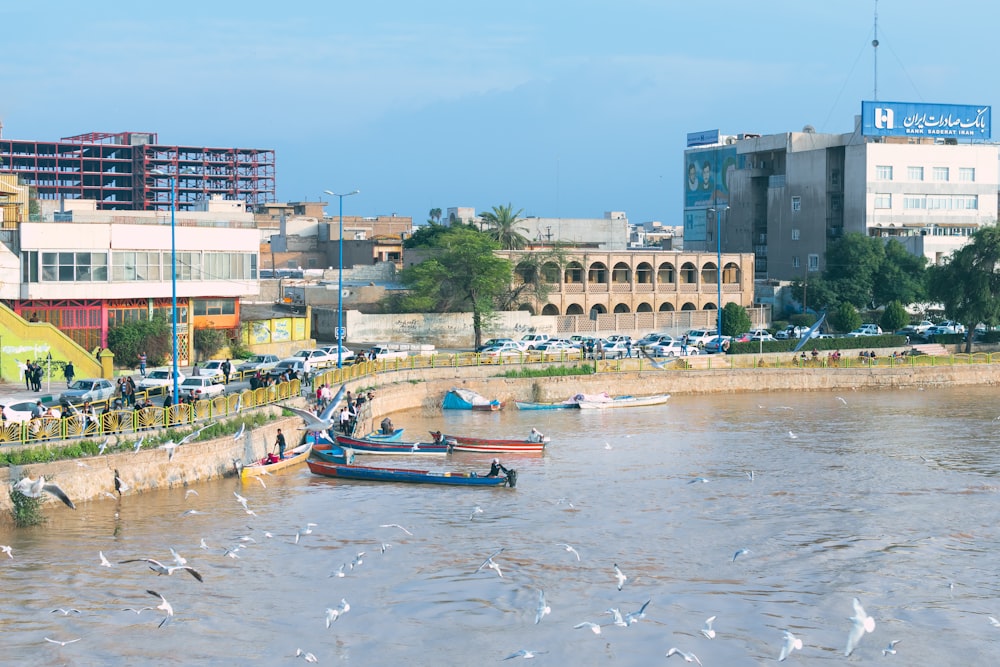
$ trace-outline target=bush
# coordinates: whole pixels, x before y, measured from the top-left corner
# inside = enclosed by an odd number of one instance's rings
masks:
[[[16,526],[21,527],[40,525],[45,519],[41,509],[43,499],[26,496],[12,487],[9,492],[9,496],[11,501],[11,512],[13,520]]]
[[[909,324],[910,318],[903,305],[898,301],[892,301],[887,306],[879,322],[881,328],[885,331],[895,331],[900,329]]]
[[[115,363],[121,367],[134,368],[138,366],[138,357],[141,352],[146,352],[148,364],[152,366],[163,365],[172,353],[171,327],[164,316],[157,316],[152,319],[126,322],[108,330],[108,348],[115,354]]]
[[[217,329],[196,329],[194,335],[194,346],[197,353],[203,358],[212,358],[228,341],[224,332]]]
[[[813,349],[822,350],[868,349],[890,347],[904,347],[906,337],[893,334],[886,334],[881,336],[873,336],[825,338],[812,339],[803,346],[802,350],[809,351]],[[729,350],[728,354],[758,354],[762,351],[766,353],[792,352],[799,343],[799,339],[788,339],[790,340],[766,341],[762,343],[758,341],[732,343]]]
[[[861,318],[856,308],[851,304],[847,302],[842,302],[830,313],[828,319],[830,324],[836,332],[846,333],[858,328],[861,324]]]
[[[749,316],[745,308],[738,304],[734,303],[727,303],[723,309],[722,316],[722,335],[735,336],[750,330],[752,324]]]

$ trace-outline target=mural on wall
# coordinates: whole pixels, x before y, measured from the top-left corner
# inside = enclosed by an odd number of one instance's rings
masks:
[[[291,318],[280,318],[272,320],[272,342],[283,342],[291,340]]]

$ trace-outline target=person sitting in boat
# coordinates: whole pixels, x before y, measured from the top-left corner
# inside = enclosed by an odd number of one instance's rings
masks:
[[[486,477],[498,477],[501,472],[506,476],[508,473],[508,469],[503,466],[498,458],[494,458],[492,461],[490,470]]]
[[[544,439],[544,435],[539,431],[533,427],[530,433],[528,438],[529,442],[536,443],[541,443]]]
[[[392,422],[390,418],[386,417],[380,422],[381,430],[382,434],[387,435],[391,435],[394,431],[394,427]]]

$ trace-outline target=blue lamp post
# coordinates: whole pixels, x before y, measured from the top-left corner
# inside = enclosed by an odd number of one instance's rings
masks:
[[[165,176],[169,178],[171,213],[170,225],[171,231],[171,275],[172,307],[171,312],[172,336],[172,404],[177,406],[179,393],[178,380],[177,301],[176,266],[176,238],[175,234],[176,226],[175,222],[176,214],[176,179],[172,174],[159,170],[151,170],[150,173],[157,176]]]
[[[725,206],[721,210],[714,208],[707,209],[707,211],[716,213],[717,231],[716,229],[717,252],[717,336],[723,336],[722,325],[722,274],[723,268],[721,262],[721,223],[723,211],[728,211],[729,207]]]
[[[339,234],[338,242],[339,250],[338,273],[338,301],[337,338],[338,347],[337,356],[337,369],[342,368],[343,326],[343,197],[359,194],[360,191],[356,189],[350,192],[342,194],[338,194],[330,190],[324,190],[325,194],[339,198]]]

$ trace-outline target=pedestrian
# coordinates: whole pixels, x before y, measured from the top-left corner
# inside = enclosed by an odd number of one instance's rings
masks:
[[[41,391],[41,382],[43,373],[43,369],[39,363],[35,363],[33,367],[33,387],[34,391],[39,392]]]
[[[147,356],[145,352],[140,352],[138,357],[139,365],[139,371],[142,377],[146,377],[147,369]]]
[[[284,456],[286,445],[286,441],[284,436],[280,428],[276,430],[277,432],[275,444],[278,450],[279,460],[282,460],[286,457]]]
[[[632,345],[631,340],[626,340],[626,353],[627,351],[626,357],[628,358],[632,358]]]
[[[64,371],[64,375],[68,389],[72,385],[75,375],[75,371],[73,366],[72,361],[68,361],[65,366]]]
[[[224,377],[224,383],[228,385],[232,368],[231,362],[228,358],[219,366],[222,372]]]
[[[33,364],[31,360],[27,359],[22,367],[25,382],[26,390],[30,390],[32,388]]]
[[[124,401],[126,405],[134,407],[135,403],[136,386],[132,377],[128,375],[123,383]]]
[[[82,422],[82,431],[84,435],[86,435],[91,424],[96,424],[96,414],[90,401],[85,401],[81,410]]]
[[[350,420],[350,413],[349,409],[345,406],[341,411],[340,416],[340,422],[341,430],[346,436],[348,433],[349,426]]]

